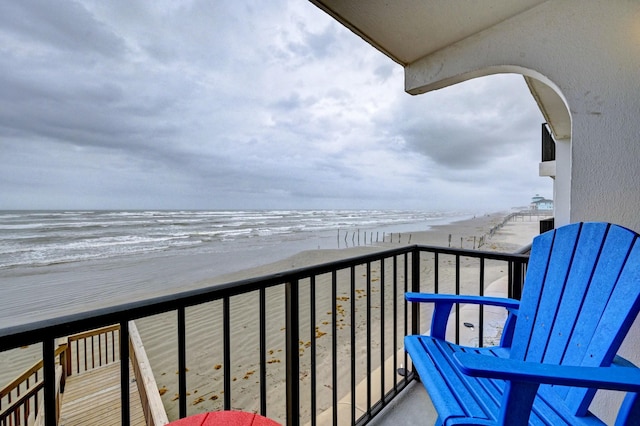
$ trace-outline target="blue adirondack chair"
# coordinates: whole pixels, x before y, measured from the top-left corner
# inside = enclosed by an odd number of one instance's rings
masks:
[[[430,336],[414,335],[405,337],[405,347],[438,412],[438,424],[449,425],[469,424],[480,425],[601,425],[605,424],[588,410],[597,389],[608,389],[628,392],[618,413],[616,425],[640,424],[640,370],[616,354],[640,308],[640,245],[637,234],[619,226],[600,223],[576,223],[545,233],[534,239],[521,300],[466,296],[407,293],[406,300],[435,303]],[[445,340],[446,323],[454,303],[486,304],[503,307],[509,310],[504,339],[499,347],[473,348],[456,345]]]

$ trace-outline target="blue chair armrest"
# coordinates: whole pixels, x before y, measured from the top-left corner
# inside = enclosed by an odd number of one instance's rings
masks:
[[[640,392],[640,369],[625,367],[594,367],[568,366],[529,362],[470,353],[455,353],[454,357],[461,371],[468,375],[476,377],[484,377],[539,384],[548,384],[594,388],[633,392]]]
[[[512,315],[517,315],[520,302],[514,299],[482,296],[443,294],[435,294],[425,293],[409,292],[405,294],[405,299],[410,302],[425,303],[435,303],[432,319],[430,336],[444,340],[446,332],[446,327],[451,311],[452,306],[456,303],[467,304],[476,304],[503,307],[508,310],[510,314],[509,319],[512,319]],[[509,327],[505,326],[508,335],[515,322],[508,320]]]
[[[520,302],[514,299],[483,296],[465,295],[443,294],[420,293],[414,292],[407,292],[405,295],[406,300],[411,302],[426,303],[452,303],[475,304],[479,304],[506,307],[505,308],[518,310]]]

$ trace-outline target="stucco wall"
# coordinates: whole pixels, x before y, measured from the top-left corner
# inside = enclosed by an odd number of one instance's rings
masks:
[[[624,0],[583,2],[579,0],[555,1],[546,3],[501,24],[414,63],[405,69],[406,90],[413,94],[436,89],[475,77],[500,72],[517,72],[537,78],[557,88],[565,98],[572,116],[571,188],[570,220],[609,220],[640,231],[640,215],[635,213],[640,203],[638,163],[640,159],[640,78],[640,3]],[[559,163],[557,167],[568,167]]]
[[[564,141],[556,161],[557,179],[555,206],[561,209],[558,223],[592,220],[614,222],[640,232],[640,2],[624,0],[599,1],[555,0],[545,3],[525,13],[420,60],[404,69],[406,90],[415,94],[433,90],[471,78],[498,72],[516,72],[536,78],[554,87],[562,94],[570,111],[572,122],[571,142]],[[640,365],[640,322],[636,321],[623,347],[622,354]],[[610,422],[616,410],[614,399],[599,398],[594,408]]]

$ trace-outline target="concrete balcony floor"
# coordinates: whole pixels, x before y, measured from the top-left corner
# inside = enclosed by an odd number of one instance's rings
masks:
[[[369,425],[380,426],[403,425],[434,425],[438,417],[436,412],[426,391],[421,383],[413,381],[386,407],[369,423]]]

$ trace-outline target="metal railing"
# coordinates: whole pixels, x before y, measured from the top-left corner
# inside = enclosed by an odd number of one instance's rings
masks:
[[[547,123],[543,123],[542,126],[541,150],[542,156],[541,162],[551,161],[555,161],[556,157],[555,141],[554,140],[548,125]]]
[[[424,314],[418,306],[409,306],[404,300],[405,291],[461,292],[470,290],[464,283],[473,282],[478,294],[484,294],[485,287],[499,275],[506,280],[508,297],[519,298],[528,256],[522,255],[422,246],[408,246],[401,248],[289,271],[96,310],[8,328],[0,330],[0,352],[41,341],[43,346],[45,423],[50,426],[56,423],[55,388],[55,339],[88,330],[118,324],[120,329],[117,340],[108,348],[119,347],[121,360],[129,359],[129,321],[161,314],[176,315],[173,324],[177,326],[177,417],[182,418],[202,408],[187,390],[187,378],[199,373],[187,367],[191,362],[187,340],[191,342],[193,330],[188,328],[195,311],[203,311],[220,318],[220,327],[203,325],[195,320],[201,340],[217,334],[212,340],[217,352],[207,355],[208,370],[221,375],[221,390],[207,399],[211,409],[238,409],[257,412],[290,425],[323,423],[365,425],[408,385],[415,377],[403,348],[403,335],[425,332]],[[129,424],[129,370],[126,362],[121,362],[121,424]],[[248,370],[243,379],[238,379],[239,358],[253,353],[255,367]],[[478,321],[479,345],[483,344],[483,314],[480,310]],[[455,330],[462,327],[457,306]],[[246,404],[237,402],[242,394],[249,392]],[[408,373],[401,377],[395,372],[402,367]],[[281,350],[285,361],[275,357]],[[356,412],[356,406],[363,409],[364,413]],[[477,267],[468,268],[470,263],[477,263]],[[242,368],[249,368],[243,359]]]

